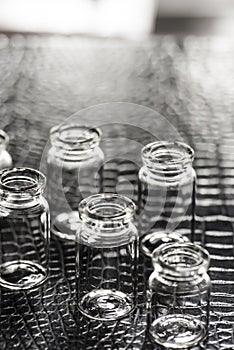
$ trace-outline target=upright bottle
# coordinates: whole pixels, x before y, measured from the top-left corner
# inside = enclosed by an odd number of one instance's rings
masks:
[[[199,246],[191,243],[170,243],[162,245],[154,251],[152,257],[154,270],[149,279],[148,327],[150,335],[155,342],[167,348],[174,349],[186,349],[200,343],[207,335],[209,316],[209,303],[211,284],[207,272],[209,264],[209,255],[207,251]]]
[[[49,251],[50,232],[49,225],[49,210],[47,202],[43,196],[43,192],[46,184],[46,180],[44,175],[36,170],[28,168],[15,168],[10,170],[5,169],[0,172],[0,285],[10,290],[23,290],[32,288],[44,282],[48,275]]]
[[[88,126],[84,126],[76,124],[62,124],[51,128],[50,135],[51,147],[48,152],[47,163],[48,193],[48,198],[51,214],[51,229],[52,233],[63,239],[75,240],[75,236],[79,222],[78,213],[78,206],[80,201],[84,198],[101,191],[102,181],[102,168],[104,157],[102,150],[99,147],[101,137],[101,133],[99,129]]]
[[[6,132],[0,129],[0,170],[7,168],[11,168],[12,166],[12,159],[10,155],[7,150],[8,143],[9,141],[9,137]]]
[[[142,159],[143,165],[139,172],[139,198],[138,215],[140,236],[142,237],[141,246],[143,250],[147,255],[151,254],[155,247],[154,242],[158,243],[157,239],[161,234],[170,235],[173,233],[173,241],[178,234],[178,240],[181,240],[181,236],[193,241],[194,237],[195,205],[195,187],[196,175],[192,165],[194,156],[194,152],[191,147],[183,143],[177,142],[160,142],[151,143],[145,146],[142,150]]]
[[[98,194],[87,198],[80,203],[79,210],[82,224],[79,227],[77,234],[77,292],[78,308],[83,314],[92,319],[103,321],[112,321],[122,318],[126,316],[135,309],[137,302],[137,273],[138,251],[138,235],[137,230],[134,224],[135,206],[133,202],[126,197],[115,194]]]

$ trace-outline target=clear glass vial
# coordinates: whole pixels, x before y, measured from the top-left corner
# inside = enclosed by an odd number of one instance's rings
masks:
[[[0,129],[0,170],[7,168],[11,168],[12,166],[12,159],[10,155],[7,150],[8,143],[9,141],[9,137],[6,132]]]
[[[99,147],[101,133],[99,129],[75,124],[62,124],[51,128],[50,135],[51,147],[48,152],[47,163],[48,193],[48,201],[50,206],[51,216],[51,232],[63,239],[75,240],[75,234],[79,223],[78,212],[78,204],[84,198],[101,191],[102,181],[102,168],[104,157],[102,150]]]
[[[2,170],[0,173],[0,286],[13,290],[25,290],[36,286],[44,282],[48,275],[49,243],[50,238],[49,221],[49,212],[48,203],[42,195],[46,184],[46,180],[44,175],[36,170],[28,168],[16,168],[9,170]]]
[[[149,303],[148,307],[149,323],[149,332],[153,340],[157,343],[165,347],[172,349],[182,349],[197,345],[206,337],[208,326],[209,317],[210,279],[207,273],[209,262],[209,255],[206,250],[192,243],[170,243],[162,245],[153,252],[153,262],[154,270],[149,279]]]
[[[183,143],[177,142],[172,142],[161,141],[148,144],[142,150],[142,159],[143,165],[139,172],[139,192],[138,215],[140,237],[143,237],[141,244],[144,253],[150,256],[155,247],[152,242],[157,241],[158,233],[173,234],[178,234],[178,239],[181,240],[180,235],[184,236],[192,242],[194,238],[195,190],[196,174],[192,166],[194,156],[194,152],[191,147]]]
[[[77,238],[77,295],[78,307],[81,312],[89,318],[104,321],[111,321],[125,317],[134,310],[137,304],[137,271],[138,249],[138,237],[137,230],[134,224],[135,205],[131,200],[126,197],[115,194],[98,194],[83,200],[79,206],[79,212],[82,223],[78,231]]]

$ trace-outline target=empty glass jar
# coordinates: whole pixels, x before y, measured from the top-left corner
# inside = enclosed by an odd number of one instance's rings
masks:
[[[131,200],[123,196],[115,194],[98,194],[85,199],[80,203],[79,208],[80,217],[82,222],[78,230],[77,239],[77,297],[79,310],[85,315],[92,319],[103,321],[111,321],[125,317],[137,306],[137,270],[138,248],[138,236],[136,228],[133,223],[135,211],[135,205]]]
[[[48,274],[49,244],[50,235],[49,224],[49,210],[47,202],[42,195],[45,187],[46,181],[45,176],[37,170],[26,168],[15,168],[11,170],[2,170],[0,173],[0,286],[13,290],[25,290],[36,286],[44,282]]]
[[[184,236],[193,242],[195,215],[195,187],[196,175],[192,166],[192,162],[194,157],[194,152],[191,147],[183,143],[177,142],[160,142],[151,143],[145,146],[142,150],[142,157],[143,165],[139,172],[139,197],[138,216],[140,236],[144,236],[141,243],[141,246],[145,254],[150,255],[155,247],[153,241],[158,242],[158,233],[167,235],[172,233]]]
[[[207,251],[200,247],[191,243],[170,243],[162,245],[153,252],[153,260],[154,270],[149,279],[149,304],[148,308],[149,314],[149,332],[153,340],[157,343],[171,349],[182,349],[197,345],[206,337],[209,317],[210,280],[207,273],[209,262],[209,256]]]
[[[99,147],[101,133],[99,129],[75,124],[62,124],[51,128],[50,135],[51,147],[48,152],[47,163],[48,193],[48,198],[51,214],[51,232],[63,239],[74,240],[79,221],[78,214],[78,205],[81,200],[93,194],[101,192],[102,180],[102,168],[104,157],[102,150]]]
[[[7,168],[11,168],[12,166],[12,159],[10,155],[7,150],[8,143],[9,141],[9,137],[6,132],[0,129],[0,170]]]

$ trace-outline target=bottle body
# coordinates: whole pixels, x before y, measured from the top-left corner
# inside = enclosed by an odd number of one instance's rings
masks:
[[[138,234],[131,217],[135,208],[133,202],[124,197],[113,194],[99,194],[101,195],[92,196],[81,202],[80,210],[82,222],[78,231],[77,238],[77,260],[76,264],[77,272],[77,293],[78,307],[81,312],[92,319],[107,321],[115,320],[126,316],[136,307],[137,299],[137,270],[138,248]]]
[[[191,243],[171,243],[160,246],[153,254],[154,271],[149,278],[149,331],[151,336],[156,343],[171,348],[177,349],[197,345],[205,338],[207,333],[209,316],[210,280],[207,271],[209,260],[208,252]]]
[[[0,195],[1,199],[0,206],[0,233],[1,239],[0,270],[0,285],[11,290],[21,290],[33,288],[45,281],[48,275],[49,253],[50,232],[49,223],[49,209],[48,204],[42,194],[45,184],[45,177],[40,172],[33,169],[25,168],[18,168],[10,170],[5,170],[0,173]]]
[[[138,211],[140,237],[149,234],[149,239],[152,232],[155,236],[159,232],[165,232],[165,235],[178,232],[178,236],[185,236],[188,240],[193,241],[195,220],[195,194],[196,174],[192,166],[193,152],[189,146],[180,143],[162,142],[156,142],[146,146],[142,152],[143,165],[139,172],[139,177],[140,195]],[[152,246],[151,252],[154,250]]]
[[[104,159],[104,155],[98,145],[100,140],[100,130],[84,126],[73,125],[69,125],[52,128],[51,133],[51,140],[52,146],[48,153],[47,164],[48,186],[48,200],[50,205],[52,226],[52,232],[59,237],[64,239],[75,240],[75,234],[79,220],[77,211],[79,202],[84,198],[101,191],[102,181],[102,167]]]

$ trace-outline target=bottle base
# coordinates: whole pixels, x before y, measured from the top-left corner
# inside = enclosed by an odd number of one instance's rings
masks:
[[[51,228],[51,230],[52,234],[53,234],[61,239],[66,240],[75,241],[76,239],[76,234],[80,221],[78,213],[79,212],[73,211],[69,213],[62,213],[56,216],[52,223]]]
[[[40,265],[34,262],[25,260],[16,260],[18,261],[13,261],[0,265],[0,284],[1,286],[10,290],[25,290],[30,289],[41,284],[45,281],[47,277],[47,273],[45,269]]]
[[[124,318],[126,316],[134,310],[134,305],[132,300],[125,293],[118,291],[114,291],[106,289],[102,289],[98,290],[95,290],[85,295],[81,300],[78,305],[79,310],[86,316],[92,319],[102,321],[114,321],[118,319]]]
[[[183,315],[169,315],[161,317],[154,321],[150,327],[150,334],[154,341],[159,344],[167,348],[176,349],[183,349],[197,345],[205,338],[206,334],[206,328],[204,324],[200,321],[195,319],[191,316],[187,315]]]

